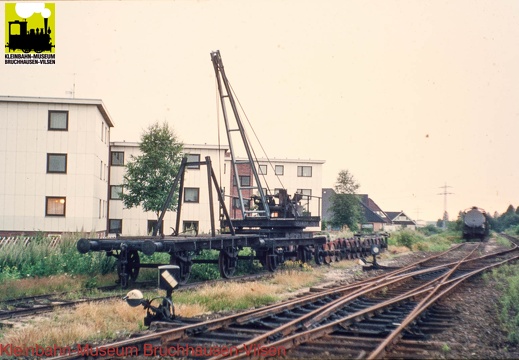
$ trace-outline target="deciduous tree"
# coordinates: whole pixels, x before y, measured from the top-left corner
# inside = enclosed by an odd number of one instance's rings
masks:
[[[135,156],[132,155],[126,166],[126,174],[124,175],[122,200],[126,208],[141,206],[145,212],[152,211],[159,217],[162,207],[166,200],[179,169],[182,157],[183,144],[178,139],[173,130],[164,122],[161,126],[158,122],[149,126],[148,130],[142,134],[139,147],[141,151],[141,155]],[[175,194],[169,206],[168,210],[175,210],[179,194]]]
[[[352,230],[354,231],[358,229],[358,224],[362,221],[363,215],[362,217],[361,205],[356,192],[360,186],[351,173],[347,170],[343,170],[339,172],[335,186],[335,193],[331,198],[331,204],[330,209],[332,213],[331,221],[332,225],[342,227],[346,225]]]

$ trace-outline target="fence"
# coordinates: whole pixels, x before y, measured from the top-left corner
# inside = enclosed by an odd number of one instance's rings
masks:
[[[24,246],[27,246],[31,241],[35,241],[37,238],[42,239],[42,237],[34,236],[11,236],[9,237],[0,237],[0,248],[8,247],[23,243]],[[60,243],[61,239],[61,235],[49,235],[43,238],[44,239],[48,239],[48,246],[51,248],[55,248]]]

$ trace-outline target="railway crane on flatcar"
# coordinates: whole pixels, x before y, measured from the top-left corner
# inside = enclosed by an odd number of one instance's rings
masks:
[[[273,271],[288,258],[294,258],[305,263],[313,258],[317,264],[326,263],[343,258],[359,257],[367,252],[371,244],[380,244],[387,247],[387,238],[382,236],[365,239],[340,239],[328,244],[326,236],[320,235],[315,236],[312,231],[304,231],[308,227],[319,227],[321,217],[304,214],[299,203],[302,195],[297,193],[290,197],[285,189],[281,189],[275,194],[266,194],[259,176],[251,147],[247,138],[231,88],[227,78],[219,51],[213,51],[211,57],[217,81],[220,101],[231,155],[232,179],[237,189],[236,196],[239,202],[239,215],[232,219],[228,212],[223,192],[216,178],[210,157],[206,157],[204,161],[188,161],[184,158],[163,207],[152,235],[148,236],[120,236],[104,239],[80,239],[77,244],[78,252],[85,253],[92,251],[105,251],[106,255],[116,257],[119,280],[122,287],[127,287],[130,281],[136,281],[140,267],[156,268],[163,264],[140,264],[140,253],[151,255],[157,252],[169,253],[170,257],[170,264],[178,267],[177,277],[180,284],[188,282],[193,263],[217,263],[222,277],[227,278],[234,276],[238,260],[258,260],[268,271]],[[176,216],[176,230],[180,224],[185,171],[188,166],[202,166],[207,168],[208,189],[211,230],[209,235],[199,235],[192,237],[180,236],[177,232],[168,236],[157,234],[175,191],[179,192]],[[217,234],[215,223],[215,212],[213,208],[213,187],[216,191],[220,208],[220,229]],[[239,168],[245,166],[253,175],[253,183],[243,184],[239,181]],[[199,258],[202,250],[215,250],[219,252],[218,260]],[[242,145],[246,155],[245,159],[238,159],[235,148],[238,144]],[[251,256],[238,256],[239,250],[245,248],[251,248]],[[253,200],[254,208],[247,206],[248,197]],[[232,118],[227,112],[228,105],[232,111]]]
[[[167,252],[170,256],[170,264],[179,266],[179,282],[184,284],[188,280],[192,264],[197,263],[213,263],[215,260],[196,259],[202,250],[219,250],[218,264],[221,276],[225,278],[233,277],[238,260],[250,260],[250,257],[238,256],[239,250],[245,247],[251,248],[255,258],[270,271],[275,271],[278,265],[284,262],[285,258],[290,256],[306,262],[316,255],[316,262],[323,257],[321,252],[326,241],[326,236],[314,236],[312,232],[304,231],[307,226],[319,226],[320,216],[303,216],[297,204],[301,195],[297,193],[292,199],[285,189],[274,195],[265,195],[254,160],[253,152],[249,143],[227,78],[219,51],[211,52],[211,59],[214,67],[230,150],[233,176],[241,211],[239,218],[230,218],[223,195],[211,165],[211,159],[207,156],[205,161],[189,162],[184,158],[167,199],[159,216],[157,224],[151,236],[120,236],[104,239],[79,239],[77,249],[82,253],[93,251],[105,251],[107,255],[116,257],[120,284],[124,287],[137,279],[140,267],[157,267],[162,264],[140,264],[140,253],[150,255],[156,252]],[[182,205],[182,199],[185,169],[191,165],[206,165],[209,188],[211,223],[211,234],[192,237],[179,236],[177,232],[169,236],[157,235],[157,229],[161,228],[164,215],[178,186],[179,195],[176,217],[176,229],[179,228]],[[221,211],[220,233],[218,235],[214,223],[213,194],[213,186],[216,190]],[[238,166],[248,166],[253,174],[253,183],[245,186],[240,183],[238,173]],[[240,142],[246,153],[246,160],[237,159],[235,147]],[[252,199],[256,207],[253,209],[246,205],[246,195],[253,192]],[[232,109],[233,117],[228,116],[227,105]],[[239,135],[236,141],[235,133]]]

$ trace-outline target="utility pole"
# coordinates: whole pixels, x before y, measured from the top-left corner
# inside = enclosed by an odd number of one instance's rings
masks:
[[[439,188],[443,189],[443,192],[441,193],[436,194],[439,195],[444,195],[444,210],[442,227],[445,229],[446,227],[446,221],[448,221],[447,204],[447,195],[454,194],[452,193],[447,191],[448,188],[451,188],[451,186],[448,186],[445,182],[445,185]]]

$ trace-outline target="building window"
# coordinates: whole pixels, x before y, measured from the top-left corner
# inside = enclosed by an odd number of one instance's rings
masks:
[[[251,183],[250,178],[251,180],[250,176],[246,175],[248,176],[239,176],[240,181],[240,185],[243,186],[250,186]],[[236,180],[234,176],[233,179],[233,185],[236,186]]]
[[[250,186],[251,184],[251,180],[250,176],[240,176],[240,182],[241,186]]]
[[[182,233],[186,234],[190,234],[197,235],[198,233],[199,226],[199,222],[197,221],[183,221],[183,228]]]
[[[147,223],[147,232],[148,234],[152,234],[158,223],[158,221],[156,220],[148,220]],[[162,220],[160,228],[158,231],[157,235],[163,235],[164,223]]]
[[[297,176],[300,177],[312,177],[312,167],[310,166],[298,166],[297,169]]]
[[[284,165],[275,165],[275,174],[278,175],[284,175]]]
[[[184,202],[198,203],[199,201],[199,188],[185,188],[184,191]]]
[[[186,155],[187,159],[187,162],[200,162],[200,154],[188,154]],[[190,169],[200,169],[200,164],[195,164],[191,165],[187,165],[187,168]]]
[[[47,154],[47,173],[66,173],[67,171],[67,154]]]
[[[111,185],[110,188],[110,199],[113,200],[122,200],[123,186],[121,185]]]
[[[48,117],[48,130],[61,131],[68,131],[68,111],[63,111],[49,110]]]
[[[111,154],[111,165],[114,166],[124,166],[124,152],[112,151]]]
[[[241,178],[240,179],[240,186],[250,186],[250,176],[248,175],[241,175],[237,177]],[[233,181],[232,181],[234,186],[236,186],[236,177],[233,176]]]
[[[241,207],[240,201],[238,197],[234,197],[233,200],[233,208],[238,209],[242,208]],[[250,208],[250,199],[243,199],[244,203],[244,206],[245,210],[249,210]]]
[[[122,219],[109,219],[109,233],[113,233],[120,234],[122,233]]]
[[[64,197],[46,197],[46,205],[45,212],[46,216],[65,216],[66,210],[66,198]]]
[[[258,171],[260,175],[266,175],[267,173],[267,165],[259,165],[259,167]]]

